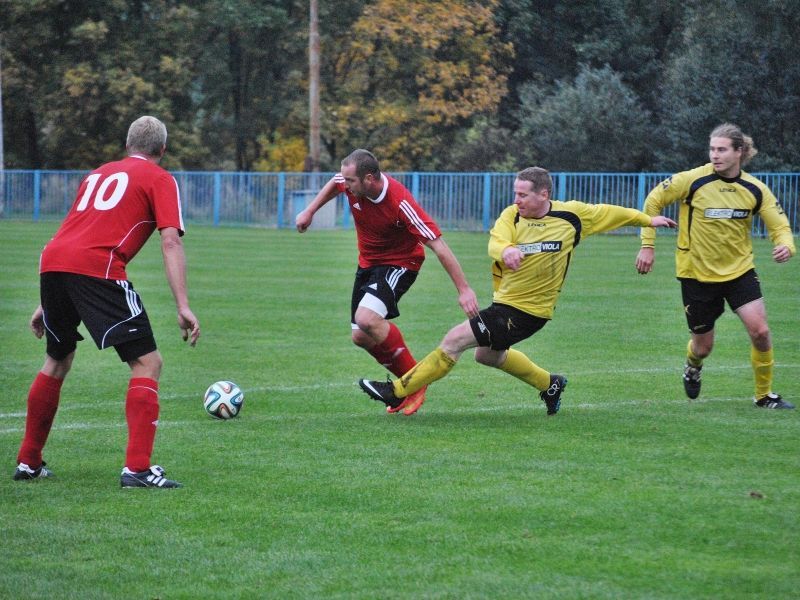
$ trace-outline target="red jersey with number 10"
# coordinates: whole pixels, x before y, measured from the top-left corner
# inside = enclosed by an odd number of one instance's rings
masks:
[[[130,156],[122,160],[105,164],[93,171],[81,182],[76,199],[66,218],[52,239],[43,249],[39,272],[71,272],[105,279],[126,280],[125,266],[139,251],[155,229],[175,227],[182,236],[184,230],[177,182],[168,172],[156,164],[141,157]]]
[[[340,191],[347,195],[358,238],[359,259],[359,267],[364,268],[380,265],[394,265],[416,271],[420,269],[425,258],[424,241],[436,239],[442,235],[437,225],[416,201],[408,190],[397,180],[382,174],[384,186],[381,194],[377,199],[360,198],[349,192],[344,185],[344,178],[338,173],[334,179]]]

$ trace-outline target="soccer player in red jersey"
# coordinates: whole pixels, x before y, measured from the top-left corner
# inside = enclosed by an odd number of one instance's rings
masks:
[[[158,384],[162,362],[143,303],[126,275],[126,267],[157,228],[160,233],[166,277],[176,302],[178,323],[183,337],[194,346],[200,334],[199,323],[188,303],[185,256],[181,240],[184,230],[177,181],[158,165],[166,149],[167,131],[163,123],[152,116],[142,116],[130,125],[126,143],[127,158],[100,166],[82,180],[74,204],[51,241],[44,247],[40,262],[40,302],[29,323],[36,337],[47,337],[46,358],[28,393],[25,431],[13,479],[31,480],[52,476],[41,457],[59,403],[61,386],[70,370],[78,342],[83,339],[77,328],[82,321],[100,350],[112,346],[131,371],[125,406],[128,436],[125,464],[121,476],[121,487],[175,488],[181,484],[165,477],[163,469],[150,463],[159,415]]]
[[[414,282],[425,258],[425,245],[433,251],[456,286],[460,306],[469,317],[477,316],[478,306],[476,295],[469,285],[457,259],[443,239],[439,227],[401,183],[382,172],[374,155],[367,150],[359,149],[354,151],[341,162],[341,172],[327,182],[306,209],[300,212],[295,221],[299,232],[305,232],[311,224],[316,211],[341,193],[346,193],[357,234],[359,255],[351,302],[352,342],[364,349],[396,376],[402,375],[416,363],[399,329],[388,320],[399,316],[398,303]],[[401,405],[387,408],[389,412],[402,412],[406,415],[414,414],[424,402],[425,392],[424,388],[404,399]]]

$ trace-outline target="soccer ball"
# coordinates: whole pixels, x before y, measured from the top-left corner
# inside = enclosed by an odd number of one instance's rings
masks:
[[[241,410],[244,398],[242,390],[234,383],[230,381],[217,381],[208,388],[204,396],[204,407],[207,413],[213,417],[219,419],[227,420],[237,416]]]

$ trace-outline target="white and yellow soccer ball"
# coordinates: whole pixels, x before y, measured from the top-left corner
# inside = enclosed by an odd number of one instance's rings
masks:
[[[244,399],[244,394],[238,385],[230,381],[223,380],[213,383],[206,391],[204,397],[204,408],[209,415],[215,418],[225,420],[236,417],[241,411]]]

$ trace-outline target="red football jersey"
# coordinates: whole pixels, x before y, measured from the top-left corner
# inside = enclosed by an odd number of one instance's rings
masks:
[[[441,232],[437,225],[416,201],[408,190],[398,181],[382,173],[384,185],[382,194],[376,199],[359,198],[347,191],[340,173],[335,178],[339,190],[347,195],[357,234],[359,254],[359,267],[364,268],[380,265],[395,265],[416,271],[420,269],[425,258],[425,250],[422,240],[433,240],[441,236]]]
[[[121,160],[105,164],[90,173],[81,183],[74,203],[61,226],[42,252],[39,272],[55,271],[77,273],[106,279],[127,280],[125,269],[127,264],[139,251],[156,228],[175,227],[182,236],[184,231],[177,182],[168,172],[156,164],[137,156],[131,156]]]

